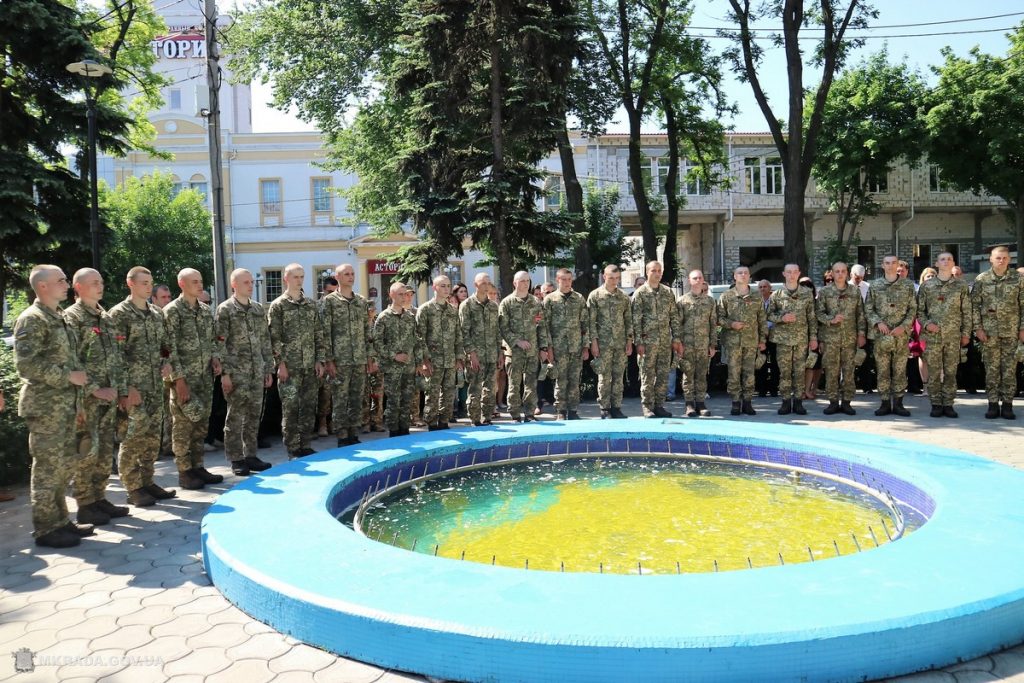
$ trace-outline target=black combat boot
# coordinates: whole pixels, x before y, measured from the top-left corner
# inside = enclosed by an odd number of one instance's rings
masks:
[[[823,414],[828,415],[834,415],[840,412],[840,406],[839,402],[834,400],[830,400],[829,405],[823,410]]]
[[[700,416],[710,416],[710,412],[707,408],[704,402],[696,402],[696,408]]]
[[[42,547],[65,548],[76,546],[81,543],[81,536],[76,533],[68,531],[63,528],[59,528],[35,538],[35,544]]]
[[[841,403],[840,409],[844,414],[849,415],[856,415],[856,410],[852,406],[850,401],[843,400]]]
[[[1000,417],[1000,410],[999,403],[990,401],[988,404],[988,409],[984,416],[987,419],[995,419]]]
[[[881,403],[879,408],[875,410],[875,416],[884,416],[892,414],[892,404],[891,400],[883,399]]]
[[[189,490],[198,490],[204,488],[206,482],[196,473],[195,469],[190,469],[179,472],[179,486],[184,489]]]
[[[933,418],[939,418],[943,417],[943,406],[936,404],[932,404],[929,416]]]
[[[170,490],[165,489],[154,483],[144,486],[143,489],[152,497],[157,500],[164,500],[176,497],[176,491],[172,489]]]
[[[223,476],[218,474],[214,474],[210,472],[203,467],[198,467],[193,469],[195,475],[202,479],[205,484],[218,484],[223,482]]]
[[[892,412],[897,415],[903,417],[909,417],[911,414],[909,410],[903,406],[903,401],[902,397],[897,397],[893,399]]]
[[[611,415],[610,416],[610,411],[605,409],[601,409],[600,419],[609,419]]]
[[[672,413],[670,412],[662,406],[658,405],[653,410],[655,416],[663,418],[668,418],[672,417]]]
[[[745,415],[749,415],[751,416],[756,415],[756,410],[753,408],[751,400],[747,399],[747,400],[742,401],[742,411]]]
[[[97,506],[95,502],[80,506],[77,513],[77,520],[79,524],[88,525],[102,525],[110,523],[110,516]]]
[[[251,470],[244,460],[239,460],[231,461],[231,465],[232,473],[236,476],[248,476],[251,474]]]
[[[731,404],[730,414],[737,416],[741,414],[741,403],[738,401],[733,401]]]
[[[695,406],[692,402],[687,402],[685,405],[685,415],[688,417],[695,417],[699,414]]]
[[[779,415],[787,415],[792,413],[793,407],[793,399],[784,399],[780,407],[777,411]]]
[[[613,419],[625,419],[628,417],[622,412],[621,407],[612,407],[610,412]]]
[[[94,504],[101,510],[106,513],[109,517],[114,518],[129,516],[129,508],[125,506],[118,506],[105,499],[101,499]]]
[[[567,416],[568,420],[580,420],[581,418],[576,410],[567,410]]]
[[[957,412],[954,409],[952,405],[948,405],[943,407],[943,416],[950,418],[958,418],[959,416]]]
[[[801,399],[793,399],[793,412],[798,415],[807,415],[807,410],[803,405]]]
[[[1001,416],[1003,418],[1012,420],[1017,418],[1013,410],[1011,401],[1005,401],[1002,403]]]

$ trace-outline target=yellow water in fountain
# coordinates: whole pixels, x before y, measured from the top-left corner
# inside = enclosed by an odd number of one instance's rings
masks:
[[[409,548],[415,542],[417,551],[448,557],[515,567],[534,569],[620,573],[676,573],[713,571],[715,560],[722,571],[761,566],[786,564],[836,557],[836,546],[843,555],[876,547],[869,526],[880,544],[887,541],[882,520],[894,530],[889,511],[867,495],[831,481],[763,468],[624,458],[613,460],[578,459],[555,464],[521,464],[445,477],[396,495],[368,513],[363,525],[369,536]]]

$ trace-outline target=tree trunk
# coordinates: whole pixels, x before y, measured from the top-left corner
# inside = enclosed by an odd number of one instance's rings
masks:
[[[802,272],[808,272],[808,260],[805,240],[806,236],[804,220],[804,210],[805,188],[800,182],[798,177],[790,178],[792,174],[786,170],[785,174],[783,230],[784,234],[784,259],[788,262],[797,264]]]
[[[561,128],[556,135],[565,187],[566,208],[572,216],[573,233],[580,236],[585,231],[583,190],[576,172],[573,150],[566,125]],[[576,289],[582,292],[588,292],[597,287],[597,279],[593,267],[589,239],[584,238],[577,241],[574,248],[574,256],[576,275]]]
[[[641,133],[641,119],[635,109],[627,108],[630,136],[628,150],[629,177],[640,224],[644,258],[646,262],[657,260],[657,237],[655,232],[654,217],[647,194],[647,189],[644,184],[642,172]]]
[[[491,183],[496,186],[503,182],[505,167],[502,99],[503,95],[501,67],[502,61],[502,47],[501,36],[505,24],[504,15],[507,8],[504,0],[495,0],[492,21],[492,33],[490,63],[491,123],[492,155]],[[494,225],[491,231],[491,239],[498,267],[498,277],[502,293],[506,295],[513,291],[514,264],[507,240],[507,229],[504,202],[499,198],[495,207]]]
[[[679,277],[678,267],[677,244],[680,205],[678,187],[678,171],[680,160],[678,137],[679,133],[674,108],[674,104],[668,96],[663,96],[662,106],[666,119],[666,131],[668,139],[669,159],[669,170],[665,180],[666,184],[665,191],[667,210],[667,227],[663,260],[664,264],[663,280],[671,286]]]

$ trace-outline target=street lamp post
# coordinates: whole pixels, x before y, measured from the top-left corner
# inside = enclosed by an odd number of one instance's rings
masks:
[[[92,260],[92,268],[100,270],[100,253],[98,199],[97,153],[97,129],[95,99],[95,86],[92,80],[113,73],[109,67],[93,60],[86,59],[82,61],[70,64],[66,67],[69,72],[77,74],[86,78],[85,92],[86,96],[88,125],[88,155],[91,199],[90,214],[90,229]]]

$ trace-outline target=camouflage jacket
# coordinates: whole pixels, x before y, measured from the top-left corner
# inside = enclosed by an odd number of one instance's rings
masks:
[[[418,335],[416,318],[410,310],[397,311],[389,306],[376,319],[373,330],[373,341],[376,357],[385,369],[404,366],[411,374],[422,361],[423,353],[421,340]],[[409,359],[404,365],[395,360],[394,356],[400,353],[408,353]]]
[[[327,361],[323,326],[316,301],[303,295],[299,300],[293,300],[285,292],[272,302],[267,313],[269,324],[271,347],[275,367],[284,361],[289,371],[298,370],[311,370],[317,362]]]
[[[424,358],[429,359],[433,367],[442,368],[454,368],[457,360],[462,360],[464,353],[463,339],[458,311],[445,300],[440,300],[435,297],[420,307],[416,315],[418,335],[422,342]]]
[[[970,296],[967,285],[962,279],[950,277],[945,283],[937,276],[926,281],[920,286],[917,297],[917,314],[920,322],[922,338],[958,342],[961,337],[971,337],[972,314]],[[934,322],[940,329],[935,333],[928,332],[926,327]]]
[[[750,287],[747,295],[740,295],[733,286],[723,293],[718,303],[718,312],[719,322],[722,327],[722,345],[729,348],[755,348],[760,344],[767,341],[768,330],[766,314],[762,297],[755,287]],[[730,327],[735,322],[742,322],[746,324],[742,330],[735,330]]]
[[[22,381],[17,415],[27,418],[52,416],[59,423],[67,417],[59,413],[60,407],[68,411],[81,406],[82,390],[70,383],[70,372],[82,369],[78,348],[78,339],[72,326],[66,322],[62,312],[48,309],[37,300],[18,316],[14,329],[16,369]]]
[[[146,309],[137,308],[129,297],[113,307],[109,312],[115,332],[121,340],[125,371],[126,385],[140,391],[153,392],[163,391],[161,368],[167,361],[169,354],[164,315],[161,310],[148,303]]]
[[[647,282],[634,291],[631,306],[635,344],[648,346],[655,345],[667,346],[673,341],[681,340],[681,323],[675,297],[671,289],[662,284],[656,289],[651,288]]]
[[[870,286],[867,299],[865,303],[866,317],[868,324],[868,338],[873,339],[881,336],[876,326],[880,323],[884,323],[891,329],[902,326],[908,340],[916,313],[916,293],[912,281],[907,278],[898,278],[893,282],[888,282],[884,276],[873,281]]]
[[[487,299],[482,304],[474,294],[460,304],[459,313],[464,351],[467,356],[472,352],[476,353],[480,362],[497,362],[498,355],[501,351],[501,340],[498,319],[498,304]]]
[[[699,348],[707,349],[717,348],[718,342],[717,336],[718,316],[716,303],[712,297],[706,294],[695,296],[692,292],[688,292],[677,299],[677,305],[682,323],[682,342],[687,350]]]
[[[529,352],[536,355],[539,349],[545,349],[551,344],[547,327],[543,321],[544,316],[541,303],[530,293],[523,299],[519,299],[514,292],[503,299],[499,305],[499,330],[507,353],[512,353],[514,349],[518,349],[516,342],[524,339],[533,346]]]
[[[270,348],[269,332],[264,310],[261,303],[251,300],[247,306],[243,304],[233,295],[218,306],[215,324],[216,341],[222,364],[222,374],[227,376],[234,382],[262,383],[265,376],[273,372],[273,360]]]
[[[97,310],[92,310],[79,301],[64,311],[65,321],[74,328],[79,342],[79,357],[83,367],[88,374],[89,380],[83,391],[84,396],[89,397],[95,390],[108,387],[115,388],[120,396],[126,396],[128,392],[125,379],[123,355],[120,340],[109,314],[98,306]]]
[[[190,384],[202,382],[212,382],[213,375],[210,363],[213,358],[219,358],[219,350],[215,348],[215,339],[212,313],[209,305],[199,301],[193,306],[186,301],[182,294],[163,309],[172,371],[170,379],[174,381],[182,377]]]
[[[863,302],[857,285],[848,284],[846,288],[841,290],[831,283],[820,290],[816,304],[816,317],[819,324],[818,335],[820,341],[856,345],[857,335],[866,334],[867,326]],[[830,323],[839,314],[843,314],[843,321],[835,326]]]
[[[624,351],[626,344],[634,340],[634,333],[630,298],[618,287],[611,293],[603,285],[590,292],[587,301],[591,341],[597,341],[602,352],[605,348],[609,350]]]
[[[586,302],[581,294],[573,290],[566,294],[558,290],[546,296],[542,304],[544,319],[548,331],[549,345],[563,353],[577,353],[588,347],[590,342],[589,319]]]
[[[814,295],[808,287],[798,285],[795,291],[790,291],[785,285],[778,290],[773,291],[769,299],[767,318],[772,324],[769,334],[769,340],[779,345],[802,347],[817,339],[817,326]],[[791,323],[782,322],[783,316],[789,313],[795,314],[796,320]]]
[[[338,290],[322,298],[320,305],[320,312],[323,320],[327,361],[333,360],[336,365],[362,365],[367,363],[372,355],[372,330],[369,318],[369,310],[370,304],[366,298],[354,292],[351,298],[344,297]]]
[[[1003,276],[996,276],[992,270],[984,272],[976,278],[971,293],[971,299],[973,307],[973,330],[983,329],[987,335],[994,337],[1017,337],[1020,331],[1024,329],[1024,282],[1019,274],[1010,267]]]

